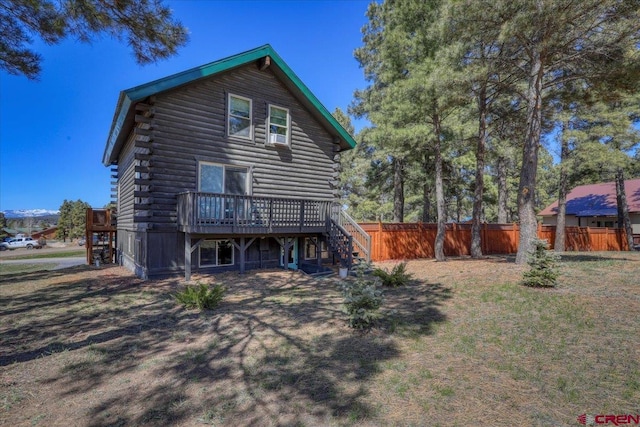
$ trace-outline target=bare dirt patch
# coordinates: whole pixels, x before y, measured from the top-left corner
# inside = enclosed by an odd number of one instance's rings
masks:
[[[180,308],[171,295],[183,285],[180,279],[142,282],[120,267],[81,267],[65,270],[0,276],[0,425],[118,426],[268,425],[575,425],[577,416],[586,412],[634,413],[640,411],[640,355],[636,343],[640,322],[640,254],[625,254],[583,254],[564,257],[560,287],[553,290],[528,289],[517,284],[523,270],[504,257],[490,257],[483,260],[456,259],[443,263],[427,260],[410,262],[408,267],[416,279],[410,286],[385,290],[384,319],[368,334],[347,328],[337,278],[319,279],[280,270],[195,277],[196,281],[225,284],[229,291],[216,311],[201,313]]]

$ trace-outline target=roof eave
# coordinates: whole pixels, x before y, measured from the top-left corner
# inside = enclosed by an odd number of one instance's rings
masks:
[[[121,144],[121,140],[122,130],[125,124],[125,120],[129,112],[132,103],[131,99],[127,96],[126,91],[121,91],[119,97],[115,113],[113,118],[102,161],[105,166],[109,166],[115,162],[114,153],[118,151]]]
[[[238,67],[267,56],[271,57],[274,63],[284,74],[288,80],[292,82],[294,87],[304,99],[308,100],[312,107],[318,112],[320,117],[325,124],[339,140],[342,149],[350,149],[356,147],[356,141],[342,126],[275,51],[270,45],[266,44],[258,48],[191,69],[160,79],[122,91],[119,98],[103,156],[103,165],[108,166],[116,162],[118,152],[126,135],[122,132],[126,127],[128,118],[131,114],[131,110],[136,103],[150,96]]]

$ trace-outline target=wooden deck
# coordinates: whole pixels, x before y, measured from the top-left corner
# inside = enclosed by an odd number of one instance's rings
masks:
[[[177,222],[179,231],[191,234],[246,235],[276,235],[310,233],[322,233],[327,231],[329,214],[332,201],[328,200],[315,200],[280,198],[195,192],[178,193],[177,200]]]
[[[100,258],[102,262],[114,262],[115,248],[115,235],[117,231],[116,222],[116,211],[113,209],[98,209],[88,208],[86,211],[86,221],[85,238],[86,256],[87,264],[90,265],[94,263],[96,257]]]

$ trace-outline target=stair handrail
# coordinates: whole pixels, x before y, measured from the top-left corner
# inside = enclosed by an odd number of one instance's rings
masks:
[[[331,218],[346,231],[347,231],[349,235],[353,235],[353,240],[365,256],[367,262],[371,262],[371,236],[338,204],[334,204],[331,209]],[[356,232],[354,233],[346,229],[345,224],[348,224],[349,228]]]
[[[329,245],[333,251],[339,255],[341,264],[347,268],[351,268],[353,261],[353,236],[336,221],[332,218],[328,218]],[[346,244],[341,237],[337,233],[347,238]]]

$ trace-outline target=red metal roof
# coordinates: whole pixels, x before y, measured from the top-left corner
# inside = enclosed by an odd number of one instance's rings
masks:
[[[617,206],[615,182],[576,186],[567,196],[567,203],[566,214],[580,216],[613,216],[617,215]],[[640,179],[625,180],[626,198],[630,213],[640,213]],[[538,214],[542,216],[553,216],[557,214],[557,209],[558,203],[557,200],[547,207]]]

